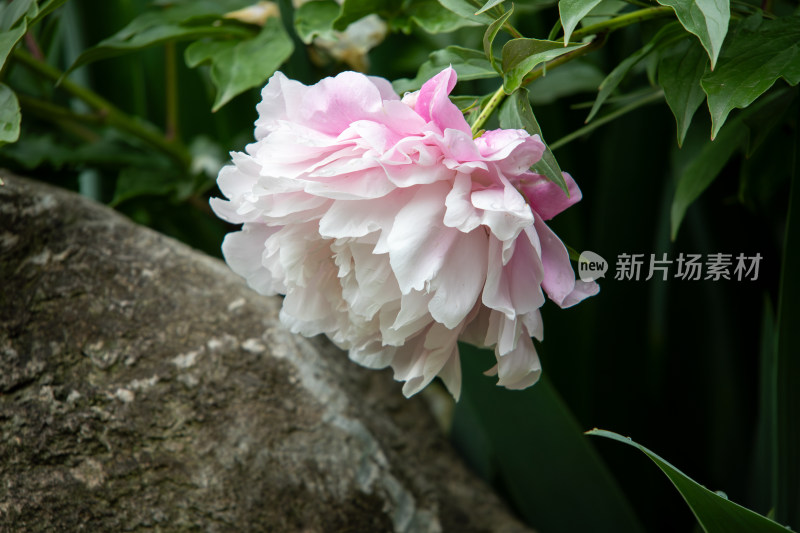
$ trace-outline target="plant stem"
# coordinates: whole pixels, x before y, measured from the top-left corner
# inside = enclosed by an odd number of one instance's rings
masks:
[[[527,76],[523,79],[522,84],[524,86],[539,78],[544,76],[548,70],[562,65],[568,62],[600,48],[605,44],[607,34],[603,33],[586,46],[572,51],[544,64],[540,67],[534,70]]]
[[[547,69],[551,69],[564,64],[574,59],[599,48],[605,43],[605,33],[586,46],[563,55],[545,64],[533,71],[527,77],[523,79],[522,86],[526,85],[538,78],[543,76]],[[494,111],[504,99],[506,94],[502,85],[492,96],[471,126],[473,137],[480,131],[482,127]]]
[[[172,141],[179,138],[178,125],[178,94],[177,71],[175,42],[168,42],[165,45],[165,102],[166,109],[165,130],[165,136],[168,140]]]
[[[12,53],[15,59],[35,73],[54,82],[61,80],[57,86],[84,102],[97,111],[102,122],[107,125],[115,127],[138,138],[169,156],[184,168],[189,168],[191,159],[186,149],[178,141],[167,139],[153,126],[129,116],[96,93],[87,88],[77,84],[68,79],[62,79],[62,72],[48,64],[35,58],[24,50],[18,48]]]
[[[473,137],[475,137],[489,117],[503,100],[505,98],[506,94],[503,86],[501,85],[493,95],[481,111],[473,124],[472,124],[471,129]]]
[[[601,33],[608,33],[617,29],[648,20],[665,16],[674,13],[673,8],[666,6],[660,6],[647,8],[624,14],[614,18],[587,26],[572,33],[571,39],[578,40],[584,37]]]
[[[574,140],[615,119],[637,108],[663,99],[663,92],[659,90],[650,95],[601,117],[592,121],[591,123],[549,144],[549,148],[554,151]]]
[[[503,27],[515,38],[523,38],[523,35],[510,24],[511,23],[506,22]]]
[[[45,101],[39,100],[17,92],[17,96],[21,107],[25,113],[30,113],[43,119],[54,123],[69,133],[82,140],[90,143],[99,141],[99,136],[92,130],[82,124],[101,125],[104,119],[98,115],[81,114],[57,105]]]

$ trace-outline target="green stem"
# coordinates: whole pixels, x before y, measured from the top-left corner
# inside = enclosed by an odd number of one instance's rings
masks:
[[[523,35],[510,24],[511,23],[506,22],[503,27],[507,31],[515,38],[523,38]]]
[[[605,43],[605,35],[602,35],[586,46],[568,53],[542,65],[542,66],[531,72],[522,82],[523,86],[544,75],[547,70],[557,67],[599,48]],[[504,99],[506,94],[502,85],[492,96],[470,127],[474,138],[494,111]]]
[[[595,50],[599,49],[605,44],[606,34],[601,34],[588,45],[572,51],[544,64],[540,67],[534,70],[527,76],[523,79],[522,84],[524,86],[545,75],[548,70],[555,68]]]
[[[95,142],[99,140],[99,136],[92,130],[84,126],[83,124],[102,125],[103,117],[96,114],[85,114],[77,113],[69,109],[19,93],[17,93],[19,103],[24,112],[29,113],[42,119],[56,124],[71,134],[87,142]]]
[[[178,125],[178,94],[177,71],[175,43],[171,41],[165,44],[165,103],[166,109],[165,132],[165,136],[168,140],[172,141],[179,138]]]
[[[571,39],[576,41],[590,35],[595,35],[601,33],[607,33],[615,30],[624,27],[647,20],[669,15],[674,13],[673,8],[666,6],[659,6],[639,10],[629,13],[604,21],[584,27],[572,33]]]
[[[471,127],[473,137],[476,137],[478,133],[489,117],[503,100],[505,98],[506,94],[502,85],[498,89],[492,96],[480,113]]]
[[[104,124],[120,129],[138,138],[169,156],[185,168],[189,167],[191,159],[187,151],[180,143],[166,138],[153,126],[147,123],[140,122],[129,116],[96,93],[87,88],[77,84],[68,79],[62,79],[62,72],[48,64],[35,58],[24,50],[18,48],[12,53],[15,59],[35,73],[54,82],[61,80],[58,86],[73,96],[81,100],[97,111]]]
[[[648,96],[592,121],[591,123],[573,132],[550,144],[549,148],[554,151],[570,142],[619,117],[640,107],[663,99],[663,92],[659,90]]]

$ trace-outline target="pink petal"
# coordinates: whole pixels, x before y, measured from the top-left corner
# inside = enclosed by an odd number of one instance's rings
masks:
[[[575,275],[570,263],[568,251],[562,242],[542,220],[537,214],[535,224],[535,230],[541,244],[541,258],[544,271],[544,279],[541,285],[547,293],[549,298],[554,301],[557,305],[562,306],[567,296],[571,294],[575,288]]]
[[[455,129],[471,135],[471,130],[458,107],[450,101],[449,96],[457,81],[457,75],[454,69],[448,67],[425,83],[420,90],[415,103],[415,109],[422,118],[435,124],[444,132],[449,128]]]
[[[520,180],[520,189],[527,199],[532,209],[538,213],[543,220],[548,220],[582,199],[582,194],[573,178],[567,172],[562,173],[568,188],[569,196],[556,184],[541,175],[529,173]]]

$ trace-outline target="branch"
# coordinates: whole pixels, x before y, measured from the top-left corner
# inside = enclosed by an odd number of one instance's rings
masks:
[[[185,147],[177,141],[168,139],[154,126],[131,117],[93,91],[68,79],[62,79],[63,73],[54,67],[33,57],[30,53],[18,48],[13,53],[14,58],[37,75],[56,82],[61,81],[57,86],[87,104],[98,112],[103,124],[117,128],[138,138],[167,155],[184,168],[188,168],[191,162],[191,158]]]

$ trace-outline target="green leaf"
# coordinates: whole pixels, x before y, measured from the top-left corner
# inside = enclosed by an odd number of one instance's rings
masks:
[[[599,4],[602,0],[560,0],[558,4],[559,11],[564,33],[564,45],[566,46],[572,33],[578,24],[593,8]]]
[[[480,373],[495,364],[494,353],[459,343],[464,383],[462,398],[456,405],[453,432],[455,440],[471,440],[475,430],[489,440],[483,448],[496,453],[490,458],[512,501],[520,514],[537,530],[552,533],[594,532],[639,532],[643,530],[629,504],[606,466],[582,431],[570,410],[545,375],[536,385],[525,390],[508,390],[495,386],[496,380]],[[491,465],[485,464],[486,458],[477,457],[484,470],[492,471]],[[464,427],[465,418],[472,426]]]
[[[589,44],[573,44],[565,47],[560,41],[553,41],[523,38],[509,40],[502,49],[502,67],[504,74],[504,91],[509,95],[522,85],[524,77],[540,64],[582,47]]]
[[[443,9],[440,3],[436,0],[415,0],[408,8],[406,12],[407,16],[428,33],[434,34],[451,32],[457,29],[468,26],[476,26],[478,23],[460,16],[447,9]]]
[[[162,12],[149,12],[139,16],[117,33],[102,41],[98,45],[83,52],[68,69],[65,75],[85,64],[172,41],[191,40],[207,37],[221,36],[245,39],[253,35],[251,30],[237,23],[221,23],[219,18],[225,11],[218,6],[212,9],[206,2],[199,2],[190,9],[185,9],[181,6],[167,9]],[[211,19],[204,24],[195,23],[205,18]],[[207,7],[206,12],[200,7]]]
[[[123,169],[117,178],[115,191],[110,206],[116,206],[125,201],[141,196],[163,196],[174,193],[181,187],[181,179],[188,179],[180,176],[174,170],[136,166]]]
[[[216,111],[236,96],[244,91],[263,84],[292,53],[294,46],[291,39],[286,32],[280,20],[270,17],[260,33],[254,38],[243,41],[198,41],[186,48],[185,57],[187,64],[196,65],[207,61],[211,62],[211,79],[218,91],[212,110]]]
[[[19,104],[14,91],[4,84],[0,84],[0,146],[17,141],[19,137],[21,117]]]
[[[483,37],[483,46],[485,55],[489,59],[492,66],[498,73],[502,74],[502,71],[498,65],[494,56],[492,48],[493,42],[497,34],[513,13],[513,5],[509,10],[487,27]]]
[[[47,0],[39,6],[38,13],[34,18],[30,20],[30,24],[33,25],[56,9],[60,7],[68,1],[66,0]]]
[[[711,69],[714,69],[724,40],[728,30],[730,15],[730,0],[657,0],[659,4],[673,8],[678,19],[687,31],[697,36],[707,52],[711,62]]]
[[[334,0],[323,0],[304,3],[294,12],[294,23],[296,31],[301,40],[306,44],[310,44],[317,36],[331,33],[333,22],[339,15],[340,6]]]
[[[708,140],[698,154],[686,168],[681,176],[676,190],[671,209],[671,239],[675,240],[680,225],[687,209],[714,180],[732,156],[747,139],[747,130],[740,122],[735,124],[731,124],[716,140]]]
[[[754,434],[755,438],[753,468],[750,493],[754,508],[768,510],[775,508],[776,500],[775,493],[777,473],[773,467],[776,463],[777,451],[777,379],[776,320],[770,298],[765,296],[762,314],[761,337],[759,352],[759,400],[757,422]]]
[[[10,53],[28,30],[30,21],[36,17],[39,12],[37,4],[31,0],[14,0],[8,4],[0,4],[0,69],[4,66]]]
[[[700,83],[708,96],[708,103],[712,118],[712,138],[716,137],[732,108],[744,108],[748,106],[771,87],[779,77],[791,85],[796,85],[800,80],[800,15],[769,20],[765,20],[754,30],[743,24],[730,36],[717,68],[714,72],[707,73]]]
[[[502,3],[505,0],[487,0],[486,4],[479,10],[474,14],[479,15],[485,12]],[[513,3],[511,9],[513,10]]]
[[[23,19],[27,14],[29,19],[33,17],[38,13],[38,7],[34,0],[13,0],[7,4],[3,3],[0,7],[0,31],[6,32],[13,27]]]
[[[459,81],[498,77],[497,72],[492,68],[491,64],[482,51],[453,46],[432,52],[429,56],[429,60],[421,65],[415,78],[411,79],[399,79],[393,82],[393,86],[396,92],[401,93],[417,90],[429,79],[451,64],[458,75]]]
[[[352,23],[370,14],[377,14],[384,19],[392,19],[400,10],[402,6],[402,0],[344,0],[342,3],[340,13],[333,23],[333,28],[338,31],[344,31]]]
[[[569,196],[569,191],[561,170],[552,152],[545,141],[530,104],[528,90],[524,88],[519,88],[504,102],[499,114],[500,127],[506,129],[524,129],[531,135],[539,135],[546,148],[541,160],[532,167],[534,171],[543,175],[549,180],[555,183]]]
[[[665,26],[644,46],[618,64],[600,85],[598,95],[586,120],[587,123],[591,121],[605,101],[612,93],[632,68],[651,53],[686,37],[686,33],[678,23],[673,23]]]
[[[779,91],[761,100],[755,105],[740,114],[733,120],[728,125],[715,140],[710,140],[701,148],[699,153],[685,169],[678,183],[671,209],[671,238],[674,240],[688,206],[711,184],[736,150],[740,148],[748,140],[749,131],[744,120],[753,115],[782,95]]]
[[[708,58],[699,44],[694,41],[688,41],[676,49],[676,53],[661,56],[658,66],[658,83],[663,88],[666,100],[675,117],[677,124],[677,142],[681,147],[696,110],[706,97],[699,82],[706,71],[708,63]]]
[[[594,429],[585,434],[603,437],[621,442],[637,448],[650,458],[663,471],[680,493],[689,506],[705,532],[710,533],[748,533],[757,532],[761,533],[778,532],[786,533],[787,529],[774,522],[719,495],[702,486],[687,476],[668,462],[647,448],[633,441],[618,434],[604,430]]]
[[[778,314],[777,350],[775,378],[776,406],[776,448],[774,468],[777,493],[775,507],[775,519],[797,530],[800,526],[800,423],[800,356],[800,327],[800,298],[800,280],[797,275],[800,270],[800,171],[796,161],[800,154],[800,134],[795,130],[794,165],[783,245],[783,261],[781,273]]]
[[[8,31],[0,33],[0,69],[4,65],[9,55],[16,45],[27,31],[27,24],[22,24]]]
[[[471,3],[467,0],[438,0],[441,5],[452,12],[457,14],[463,18],[472,22],[484,25],[489,25],[495,20],[486,13],[476,14],[476,6]]]

